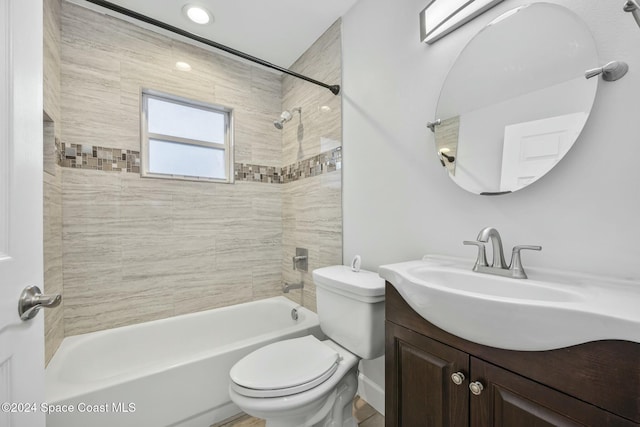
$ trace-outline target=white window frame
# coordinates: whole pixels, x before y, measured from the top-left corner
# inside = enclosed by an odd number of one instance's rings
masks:
[[[233,109],[224,106],[197,101],[149,89],[142,89],[140,98],[141,112],[141,165],[140,172],[142,177],[195,181],[203,181],[221,183],[234,183],[233,128]],[[148,132],[148,102],[150,98],[181,105],[191,108],[195,108],[224,114],[224,143],[215,143]],[[150,139],[175,143],[225,150],[225,172],[226,178],[222,179],[216,178],[157,173],[149,171],[149,143]]]

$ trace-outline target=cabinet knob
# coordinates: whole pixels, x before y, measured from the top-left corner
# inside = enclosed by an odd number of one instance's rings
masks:
[[[472,381],[469,385],[469,388],[472,394],[476,395],[476,396],[481,394],[484,388],[484,387],[481,382],[477,381],[473,382]]]
[[[456,372],[451,375],[451,378],[454,384],[459,385],[460,385],[464,382],[465,378],[464,374],[461,372]]]

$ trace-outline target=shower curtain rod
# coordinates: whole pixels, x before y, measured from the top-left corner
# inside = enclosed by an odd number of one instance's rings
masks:
[[[340,85],[330,85],[311,78],[245,53],[189,32],[128,9],[104,0],[86,0],[86,1],[129,17],[155,26],[204,44],[226,52],[244,59],[306,81],[328,89],[335,95],[340,94]]]

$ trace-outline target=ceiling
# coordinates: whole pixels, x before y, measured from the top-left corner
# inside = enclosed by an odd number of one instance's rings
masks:
[[[166,0],[109,0],[113,3],[201,36],[283,67],[288,67],[322,35],[326,29],[353,6],[357,0]],[[186,3],[203,6],[210,11],[214,18],[212,23],[201,25],[189,21],[181,11]],[[70,0],[95,9],[96,7],[83,0]]]

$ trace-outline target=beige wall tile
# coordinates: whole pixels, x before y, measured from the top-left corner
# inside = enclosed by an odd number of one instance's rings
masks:
[[[44,172],[43,192],[44,196],[43,210],[44,266],[44,293],[53,294],[63,293],[63,278],[62,217],[62,175],[59,170],[53,175]],[[62,304],[53,310],[44,310],[45,320],[45,364],[49,361],[57,349],[64,336],[64,298]]]
[[[268,265],[264,265],[259,268],[252,268],[253,298],[255,300],[273,297],[283,295],[282,290],[282,286],[283,282],[282,277],[282,268],[279,262],[275,262]]]
[[[61,25],[60,21],[61,7],[61,0],[43,0],[43,31],[44,35],[43,46],[43,98],[44,110],[51,120],[56,123],[59,123],[61,118],[60,107],[60,97],[61,93],[60,88],[61,40]],[[60,136],[59,130],[55,136]]]
[[[254,276],[266,279],[272,288],[280,269],[281,220],[281,190],[265,184],[242,183],[227,185],[141,178],[134,174],[66,169],[63,178],[64,230],[64,264],[67,335],[97,330],[253,299]],[[281,94],[281,76],[257,68],[65,2],[62,8],[62,68],[63,142],[139,150],[141,88],[148,88],[200,101],[233,107],[236,122],[236,160],[280,166],[282,140],[271,124],[280,112]],[[91,295],[104,297],[113,307],[94,316],[94,309],[84,305]],[[187,73],[175,69],[176,60],[188,62],[193,68]],[[146,297],[157,298],[136,316],[137,306]],[[274,293],[259,286],[258,297]]]
[[[236,121],[236,161],[280,166],[281,141],[277,132],[266,133],[273,129],[272,122],[280,113],[280,76],[192,45],[176,41],[117,19],[108,17],[69,3],[64,3],[62,48],[63,68],[63,103],[65,107],[65,142],[70,143],[100,145],[139,151],[139,105],[141,88],[148,88],[196,100],[230,107],[238,117]],[[190,73],[174,69],[177,61],[188,62],[192,67]],[[276,101],[269,97],[269,93],[277,93]]]
[[[50,294],[63,293],[62,252],[62,176],[56,163],[55,140],[61,136],[60,83],[61,49],[60,45],[61,33],[60,15],[61,11],[61,0],[43,0],[43,104],[45,120],[43,127],[44,180],[43,185],[44,201],[43,199],[44,261],[44,291]],[[47,364],[57,349],[64,336],[64,300],[62,305],[53,310],[45,310],[45,364]]]
[[[178,315],[248,302],[252,300],[252,276],[250,270],[242,269],[238,270],[219,270],[203,276],[198,280],[177,283],[174,289],[174,314]]]
[[[278,295],[284,278],[290,282],[305,280],[305,291],[293,291],[287,296],[315,310],[315,291],[310,274],[313,268],[341,262],[340,171],[283,185],[241,182],[232,185],[140,178],[138,174],[66,169],[61,175],[61,236],[65,302],[64,319],[65,335],[73,335]],[[62,142],[139,150],[140,89],[148,88],[233,108],[235,124],[235,161],[278,167],[321,153],[321,139],[330,137],[340,144],[340,98],[305,82],[294,82],[259,68],[189,45],[65,2],[62,7],[61,65],[62,111]],[[339,84],[340,29],[339,21],[293,66],[317,78]],[[283,108],[304,107],[302,119],[280,132],[272,124]],[[290,259],[297,245],[310,249],[310,273],[293,272]],[[190,74],[174,69],[178,59],[192,64]],[[331,105],[331,111],[321,116],[320,105]]]
[[[183,313],[187,308],[200,310],[253,299],[254,276],[268,281],[264,284],[256,282],[256,297],[273,296],[280,279],[281,247],[281,189],[279,185],[241,182],[234,185],[199,183],[141,178],[136,175],[84,170],[64,169],[64,193],[65,295],[69,310],[65,311],[68,335],[80,333]],[[113,289],[118,290],[117,296],[129,298],[130,310],[147,294],[163,296],[138,317],[126,313],[127,301],[114,301],[114,308],[94,319],[91,308],[82,306],[92,292],[102,295]],[[113,316],[110,327],[109,316]]]
[[[49,117],[44,117],[43,124],[43,168],[45,173],[52,175],[56,175],[57,155],[55,142],[56,138],[56,123],[52,121]]]
[[[282,86],[282,101],[283,109],[302,107],[301,121],[297,117],[288,124],[283,131],[283,164],[289,164],[322,153],[321,138],[329,138],[336,141],[341,141],[341,96],[336,96],[326,89],[289,76],[284,76]],[[338,20],[292,65],[291,69],[329,84],[341,84],[341,21]],[[322,106],[330,107],[330,111],[323,111]]]
[[[297,283],[304,280],[305,287],[302,297],[302,303],[305,307],[315,310],[316,305],[312,271],[317,268],[332,265],[342,264],[342,216],[341,193],[341,170],[289,183],[284,185],[283,200],[283,260],[282,265],[284,281]],[[308,272],[293,271],[291,258],[295,253],[296,246],[309,249]]]
[[[173,315],[173,287],[175,283],[165,279],[159,280],[154,277],[132,282],[121,280],[116,281],[108,280],[92,280],[89,286],[78,287],[65,285],[65,294],[74,294],[72,299],[68,298],[65,307],[65,334],[68,336],[169,317]]]
[[[316,291],[312,276],[313,269],[342,263],[342,229],[341,170],[285,184],[283,192],[282,211],[283,228],[282,263],[283,281],[295,283],[304,282],[304,291],[291,291],[290,298],[310,309],[316,311]],[[335,146],[341,145],[341,98],[322,88],[285,75],[282,86],[283,109],[302,108],[302,114],[294,116],[293,120],[286,125],[282,132],[283,143],[282,164],[287,165],[316,155],[327,150],[323,145],[323,139],[335,140]],[[341,84],[341,21],[337,21],[293,64],[293,70],[331,84]],[[293,271],[291,259],[297,246],[309,249],[308,272]],[[322,106],[329,107],[329,111],[323,111]]]

